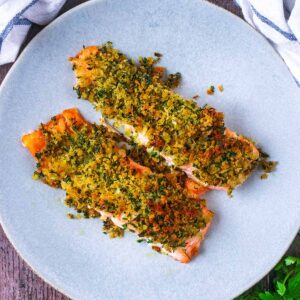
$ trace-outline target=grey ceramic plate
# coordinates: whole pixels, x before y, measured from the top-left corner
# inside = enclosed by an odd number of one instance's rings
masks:
[[[0,97],[0,124],[1,196],[0,200],[1,222],[10,240],[22,256],[40,276],[64,293],[77,299],[229,299],[241,293],[265,275],[282,256],[290,244],[299,228],[300,202],[300,158],[299,154],[300,140],[300,94],[291,76],[282,61],[264,39],[240,19],[216,7],[201,1],[191,0],[115,0],[90,2],[63,15],[39,34],[24,51],[2,85]],[[28,152],[20,144],[20,135],[37,127],[39,123],[67,108],[77,106],[88,119],[96,121],[99,117],[88,103],[77,100],[72,88],[74,80],[67,58],[77,52],[82,45],[99,44],[109,40],[113,41],[116,47],[136,58],[140,55],[150,55],[155,51],[163,53],[162,64],[172,72],[179,71],[183,74],[183,83],[180,92],[186,96],[201,95],[200,104],[208,103],[225,112],[228,127],[253,138],[280,163],[277,172],[264,182],[256,175],[234,193],[234,199],[229,199],[223,192],[213,192],[207,195],[209,206],[217,215],[199,256],[186,266],[164,256],[155,253],[145,245],[136,243],[135,238],[129,234],[123,239],[110,240],[100,232],[101,221],[97,220],[68,220],[65,214],[70,211],[62,204],[63,192],[49,187],[31,179],[34,163]],[[224,92],[209,97],[205,91],[209,85],[224,84]]]

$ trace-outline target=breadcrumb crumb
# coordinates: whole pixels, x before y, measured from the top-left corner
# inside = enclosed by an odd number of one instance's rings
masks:
[[[214,86],[210,86],[207,90],[207,94],[209,95],[213,95],[215,91],[215,87]]]

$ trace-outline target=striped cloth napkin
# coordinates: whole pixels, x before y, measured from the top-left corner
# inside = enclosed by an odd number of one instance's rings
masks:
[[[281,56],[287,65],[294,77],[298,86],[300,87],[300,0],[235,0],[240,6],[246,21],[267,38],[271,44]]]
[[[0,65],[15,61],[21,46],[32,24],[35,23],[40,25],[44,25],[51,21],[57,14],[65,2],[67,0],[0,0]]]

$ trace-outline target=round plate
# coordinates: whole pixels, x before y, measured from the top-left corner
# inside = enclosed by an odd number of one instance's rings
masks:
[[[20,254],[34,270],[48,282],[64,293],[75,299],[229,299],[241,293],[263,277],[275,264],[285,252],[299,229],[300,201],[300,158],[299,154],[300,140],[300,98],[299,91],[285,65],[264,38],[235,16],[205,2],[192,0],[155,0],[116,0],[89,2],[63,15],[41,32],[24,51],[2,85],[0,99],[0,154],[1,166],[0,175],[1,189],[0,200],[1,222],[7,235]],[[277,171],[266,180],[260,180],[257,173],[234,192],[234,198],[230,200],[224,192],[212,192],[207,196],[209,207],[217,214],[199,255],[189,264],[183,265],[166,256],[157,254],[145,245],[136,243],[133,235],[127,234],[125,238],[111,240],[100,232],[100,220],[69,220],[65,214],[71,211],[62,204],[64,193],[31,179],[35,164],[26,149],[22,148],[20,141],[21,136],[64,109],[77,106],[88,120],[98,121],[99,116],[89,103],[77,100],[72,87],[74,79],[68,57],[78,52],[83,45],[99,44],[111,40],[115,46],[132,57],[152,55],[156,51],[164,54],[161,63],[171,72],[180,71],[183,75],[183,83],[179,92],[188,97],[200,94],[199,104],[207,103],[226,113],[227,127],[255,139],[279,164]],[[217,92],[212,97],[206,94],[207,86],[223,84],[224,93]]]

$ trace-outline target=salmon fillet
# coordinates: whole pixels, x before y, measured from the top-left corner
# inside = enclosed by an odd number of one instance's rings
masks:
[[[164,68],[154,66],[159,59],[153,57],[141,58],[138,64],[113,47],[111,43],[107,43],[101,46],[92,46],[84,48],[75,56],[70,58],[77,81],[75,87],[78,97],[89,101],[101,112],[104,117],[114,121],[115,127],[124,129],[125,134],[137,143],[146,147],[151,154],[163,156],[169,164],[182,169],[192,179],[198,183],[211,189],[231,190],[244,182],[257,165],[260,159],[260,153],[257,149],[254,142],[227,129],[224,123],[224,115],[209,106],[200,107],[192,100],[185,99],[173,91],[172,86],[177,85],[180,74],[171,74],[167,79],[164,73]]]
[[[109,130],[105,126],[92,124],[86,122],[76,109],[69,109],[52,118],[48,123],[41,125],[39,129],[22,137],[22,143],[30,152],[37,162],[37,167],[33,177],[51,186],[64,189],[66,193],[66,203],[89,217],[100,217],[104,220],[109,220],[123,230],[131,231],[147,242],[154,250],[166,254],[183,263],[189,262],[198,252],[201,244],[213,219],[213,214],[206,206],[204,200],[200,200],[199,196],[204,192],[202,187],[193,182],[182,173],[155,161],[140,149],[134,147],[128,150],[125,146],[124,138],[118,134]]]

